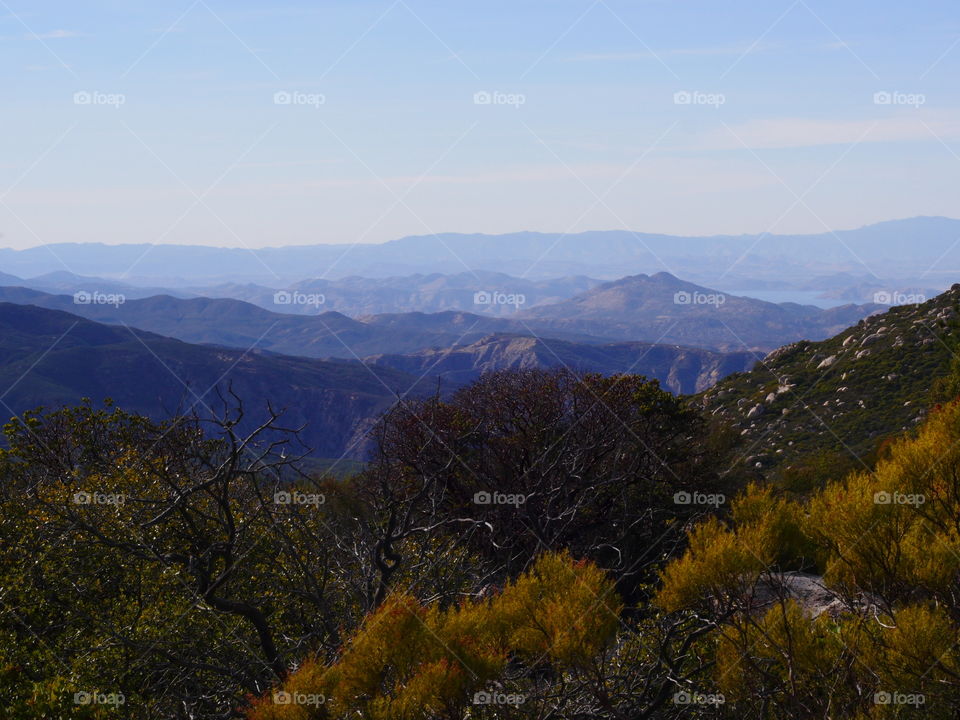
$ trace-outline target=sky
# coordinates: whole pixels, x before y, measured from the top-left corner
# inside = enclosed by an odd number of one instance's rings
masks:
[[[252,248],[295,244],[381,242],[411,234],[621,229],[681,234],[808,233],[918,215],[960,216],[960,90],[960,8],[953,2],[782,0],[593,0],[258,2],[248,0],[88,1],[0,0],[0,72],[5,89],[0,162],[0,246],[18,248],[58,242],[179,243]]]

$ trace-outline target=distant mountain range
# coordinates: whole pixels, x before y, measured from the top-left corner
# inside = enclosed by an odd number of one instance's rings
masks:
[[[503,332],[529,332],[522,322],[457,312],[388,314],[357,320],[335,312],[306,316],[275,313],[245,302],[228,299],[155,297],[125,301],[116,305],[95,303],[77,304],[73,296],[53,295],[23,288],[0,288],[0,301],[26,303],[73,313],[99,322],[128,325],[192,343],[213,344],[245,349],[254,347],[271,352],[317,358],[358,358],[379,353],[408,353],[434,347],[446,347],[474,342],[492,333]],[[603,339],[576,333],[560,332],[562,339],[599,342]]]
[[[507,368],[549,368],[565,365],[575,370],[608,374],[629,372],[655,378],[674,392],[689,392],[706,387],[727,374],[749,368],[755,359],[750,353],[723,354],[689,348],[627,344],[600,346],[513,337],[492,337],[459,349],[403,355],[379,355],[362,362],[285,356],[261,351],[192,344],[133,328],[101,324],[60,310],[0,302],[0,386],[7,389],[0,398],[0,410],[7,418],[39,406],[51,408],[89,398],[96,402],[110,397],[123,409],[159,418],[195,408],[203,417],[220,406],[216,391],[230,387],[247,403],[249,428],[263,419],[268,400],[273,408],[285,410],[284,423],[291,427],[303,426],[303,441],[318,458],[362,458],[367,450],[367,433],[379,415],[400,396],[436,391],[439,380],[445,393],[473,380],[482,373]]]
[[[828,340],[793,342],[770,353],[759,365],[753,352],[722,353],[678,343],[612,342],[588,335],[585,341],[510,332],[533,323],[533,318],[511,320],[456,313],[379,315],[362,322],[334,313],[313,317],[276,314],[237,300],[158,297],[112,305],[74,304],[74,298],[19,288],[0,288],[0,332],[0,410],[10,415],[38,405],[53,406],[109,397],[126,409],[161,417],[180,409],[214,404],[213,388],[230,384],[255,412],[269,399],[275,408],[285,408],[290,425],[305,425],[304,439],[320,457],[362,457],[367,429],[400,393],[448,392],[490,371],[508,368],[546,368],[562,366],[585,372],[645,374],[675,393],[696,393],[707,412],[730,420],[749,444],[745,458],[764,467],[786,463],[817,447],[860,452],[886,434],[908,427],[922,414],[932,379],[945,373],[951,354],[948,345],[957,330],[960,286],[955,289],[921,305],[907,305],[857,319]],[[564,311],[562,329],[571,336],[579,328],[644,328],[640,316],[652,312],[649,332],[659,332],[665,323],[688,326],[687,333],[706,339],[712,330],[752,317],[766,333],[765,312],[795,324],[834,313],[801,306],[787,307],[735,298],[666,321],[654,313],[675,311],[660,297],[664,291],[702,293],[708,290],[663,275],[630,277],[590,290]],[[141,322],[200,338],[192,344],[136,328]],[[352,360],[307,358],[337,347]],[[298,349],[297,356],[278,354],[277,347]],[[102,316],[114,325],[95,322],[80,315]],[[720,320],[703,312],[723,312],[731,313]],[[631,304],[637,296],[643,300],[639,310]]]
[[[186,286],[179,279],[174,287],[143,286],[101,277],[76,275],[63,270],[25,279],[0,272],[0,286],[19,286],[55,294],[73,294],[78,291],[122,294],[128,299],[142,299],[159,295],[168,295],[181,298],[204,297],[242,300],[274,312],[289,314],[315,315],[327,311],[335,311],[354,317],[387,313],[414,312],[468,311],[483,315],[507,315],[516,312],[516,306],[477,302],[478,297],[500,293],[514,295],[524,307],[566,299],[600,284],[600,280],[579,276],[546,280],[527,280],[495,272],[462,273],[447,275],[437,273],[385,278],[350,277],[337,280],[308,279],[276,287],[247,283],[226,283],[210,286]]]
[[[585,343],[620,341],[683,345],[723,351],[768,350],[799,339],[822,339],[882,308],[876,305],[844,306],[827,310],[790,303],[776,304],[750,298],[734,296],[677,279],[667,273],[633,276],[597,286],[568,300],[526,309],[514,303],[512,316],[492,317],[463,312],[381,314],[355,319],[336,312],[296,315],[272,312],[249,303],[230,299],[156,297],[137,299],[86,296],[87,303],[77,303],[74,296],[53,295],[16,287],[0,287],[0,299],[72,312],[100,322],[128,325],[194,343],[210,343],[243,348],[255,347],[284,354],[318,357],[358,358],[376,354],[407,354],[429,349],[471,344],[493,333],[534,336]],[[512,293],[496,291],[483,298],[491,304],[509,304]]]
[[[143,286],[99,277],[78,275],[64,270],[60,270],[25,279],[10,275],[0,273],[0,286],[25,287],[49,293],[71,295],[79,291],[110,293],[122,293],[127,298],[135,299],[167,294],[178,297],[193,297],[193,293],[165,287]]]
[[[842,271],[879,277],[922,276],[935,285],[950,273],[940,269],[960,267],[960,249],[954,242],[960,235],[960,220],[940,217],[918,217],[875,224],[856,229],[805,235],[725,235],[686,237],[616,230],[572,234],[527,232],[493,235],[451,233],[408,237],[381,244],[350,244],[293,246],[253,250],[167,245],[58,244],[24,250],[0,249],[0,267],[15,276],[28,277],[65,269],[76,274],[138,279],[137,284],[169,285],[169,278],[204,280],[219,276],[222,282],[251,282],[267,286],[296,282],[307,278],[386,277],[427,273],[499,272],[526,278],[549,278],[584,275],[608,280],[631,274],[667,271],[703,284],[745,288],[744,281],[794,283]]]
[[[308,279],[277,288],[251,284],[232,283],[209,287],[191,287],[186,289],[198,296],[233,298],[246,301],[276,312],[315,315],[322,311],[335,311],[354,317],[389,313],[463,311],[484,315],[508,316],[516,312],[517,308],[548,304],[569,298],[599,285],[601,281],[584,276],[576,276],[545,280],[530,280],[490,271],[471,273],[415,275],[381,278],[349,277],[337,280]],[[502,295],[514,297],[515,303],[484,302],[485,297],[493,299]]]

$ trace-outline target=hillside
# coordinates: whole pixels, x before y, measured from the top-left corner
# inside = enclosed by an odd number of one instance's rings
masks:
[[[651,276],[643,274],[627,277],[601,285],[569,300],[526,310],[519,315],[537,326],[565,332],[588,332],[590,328],[602,327],[605,336],[626,340],[687,345],[722,350],[769,350],[802,339],[819,340],[830,336],[882,307],[878,305],[848,305],[825,310],[812,306],[793,303],[772,303],[752,298],[736,296],[681,280],[668,273],[662,272]]]
[[[391,368],[378,368],[375,374],[358,363],[275,356],[217,347],[202,347],[142,331],[99,324],[69,314],[35,307],[0,303],[0,386],[6,388],[2,401],[6,416],[42,405],[51,408],[64,404],[75,404],[86,396],[97,402],[109,397],[126,410],[164,419],[179,409],[197,408],[203,414],[218,403],[214,387],[226,388],[229,382],[250,410],[249,423],[261,420],[267,398],[276,409],[287,409],[283,422],[293,428],[304,424],[303,441],[320,457],[359,456],[363,449],[363,432],[377,415],[392,404],[395,392],[403,393],[415,388],[416,379]]]
[[[947,375],[954,345],[960,337],[955,324],[960,296],[960,284],[924,304],[899,306],[864,320],[823,342],[796,342],[772,352],[750,372],[732,375],[698,397],[708,413],[729,420],[745,439],[744,458],[750,466],[782,470],[832,455],[856,464],[885,437],[911,428],[925,416],[935,379]]]
[[[620,343],[591,345],[523,336],[492,335],[469,345],[423,351],[409,355],[377,355],[365,359],[365,363],[378,367],[389,367],[411,374],[442,378],[449,386],[470,383],[484,373],[498,370],[566,367],[578,371],[606,374],[634,373],[657,379],[663,387],[677,394],[689,394],[708,388],[725,376],[749,369],[758,359],[753,353],[745,352],[727,354],[687,347],[641,343]]]

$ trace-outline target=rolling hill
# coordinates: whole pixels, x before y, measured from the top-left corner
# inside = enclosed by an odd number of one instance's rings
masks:
[[[330,311],[305,316],[273,312],[247,302],[224,298],[177,298],[165,295],[114,302],[77,304],[72,296],[47,294],[22,288],[0,286],[0,300],[32,304],[67,311],[99,322],[128,325],[194,343],[212,343],[244,348],[256,347],[278,353],[311,357],[359,358],[376,354],[404,354],[477,342],[490,334],[526,335],[584,343],[605,343],[613,340],[703,347],[721,351],[768,350],[799,339],[823,339],[881,307],[848,305],[828,310],[790,303],[773,303],[726,294],[677,279],[665,272],[652,276],[632,276],[598,286],[569,300],[538,306],[502,318],[458,311],[389,313],[352,318]]]

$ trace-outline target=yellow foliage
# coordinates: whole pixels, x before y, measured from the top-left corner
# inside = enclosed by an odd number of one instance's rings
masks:
[[[669,612],[691,606],[721,601],[725,597],[742,594],[755,585],[761,574],[776,561],[793,555],[802,535],[799,528],[797,507],[787,501],[775,498],[771,490],[752,485],[732,504],[732,524],[728,525],[715,517],[710,517],[692,530],[688,538],[689,546],[683,557],[667,566],[661,575],[662,587],[658,595],[658,604]]]
[[[759,665],[776,677],[784,695],[779,702],[786,703],[789,696],[800,697],[803,693],[833,686],[844,679],[837,674],[844,664],[844,644],[832,629],[832,622],[825,614],[814,620],[795,602],[789,600],[775,605],[758,618],[742,618],[726,628],[720,638],[717,651],[717,683],[724,694],[733,700],[749,696],[756,680],[754,666]],[[751,663],[743,663],[743,657],[751,657]],[[842,692],[840,688],[834,687],[834,692]]]
[[[325,702],[311,706],[277,703],[275,693],[255,701],[250,717],[254,720],[309,720],[313,718],[365,717],[374,720],[407,720],[442,715],[447,708],[466,706],[473,693],[498,680],[511,656],[539,665],[549,661],[565,671],[586,663],[608,646],[616,632],[620,607],[612,582],[593,564],[572,561],[566,554],[543,554],[530,570],[489,600],[474,600],[452,608],[425,607],[409,595],[395,594],[369,616],[336,663],[325,666],[310,662],[293,674],[278,692],[301,697],[322,696]]]
[[[691,530],[687,552],[664,569],[658,603],[670,612],[707,605],[707,611],[731,611],[714,637],[717,685],[732,700],[748,704],[757,698],[786,714],[820,708],[834,718],[891,718],[919,703],[934,716],[955,706],[960,694],[960,629],[957,590],[960,562],[960,403],[952,403],[933,413],[917,433],[897,440],[873,471],[858,471],[829,483],[806,502],[778,500],[770,490],[750,487],[734,502],[729,525],[713,517]],[[792,600],[761,611],[747,603],[718,605],[725,597],[745,599],[764,568],[783,569],[800,556],[814,562],[826,585],[855,603],[847,613],[834,617],[825,613],[814,619]]]
[[[960,537],[955,519],[960,512],[960,406],[954,403],[933,414],[916,437],[905,437],[893,445],[887,458],[879,462],[875,472],[856,472],[844,481],[830,484],[810,503],[809,530],[830,553],[824,572],[828,582],[884,594],[899,590],[903,593],[917,589],[937,593],[947,593],[960,567]]]
[[[498,618],[508,646],[533,660],[546,655],[562,665],[580,665],[596,655],[616,630],[620,608],[612,583],[598,567],[587,563],[572,563],[566,554],[549,554],[541,557],[531,570],[506,588],[502,595],[494,601],[493,615]]]

